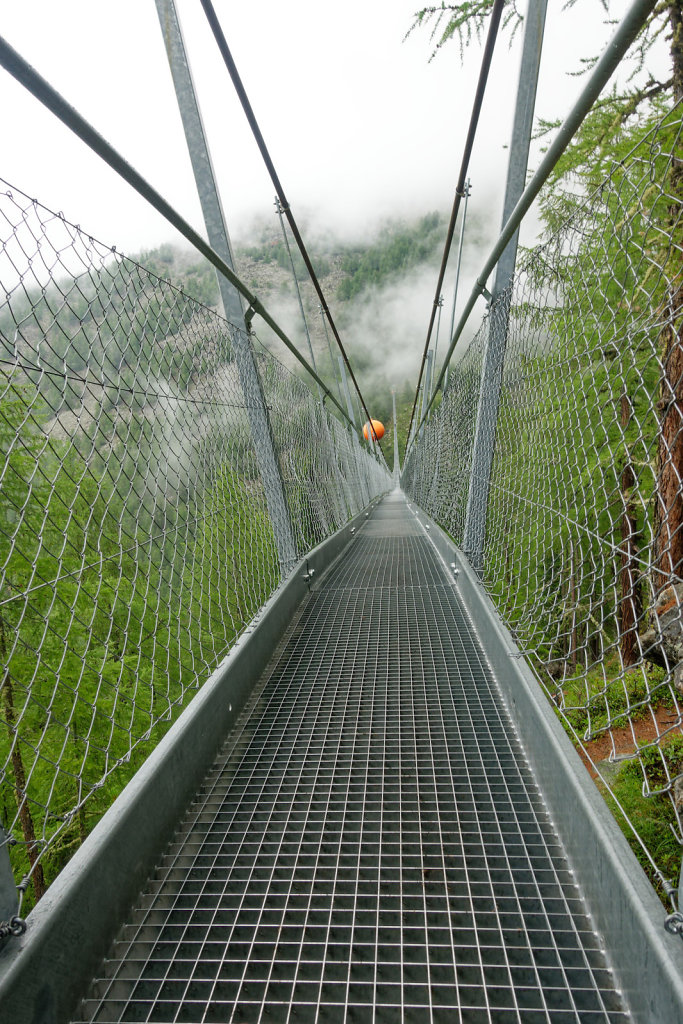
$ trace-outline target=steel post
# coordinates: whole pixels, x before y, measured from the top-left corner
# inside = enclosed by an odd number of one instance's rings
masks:
[[[359,415],[357,416],[353,406],[346,372],[346,368],[342,357],[338,356],[342,384],[348,410],[348,414],[355,428],[358,429],[358,424],[360,421],[360,406],[358,403],[358,411]],[[374,445],[371,432],[368,439],[368,446],[374,453]],[[360,441],[356,434],[356,438],[360,446]]]
[[[284,242],[289,260],[300,312],[302,320],[312,366],[316,372],[318,372],[311,339],[296,272],[293,258],[283,219],[283,209],[278,197],[276,195],[275,200],[275,206],[279,219]]]
[[[516,229],[498,260],[492,296],[490,324],[482,371],[481,386],[475,431],[463,543],[463,549],[476,571],[482,571],[488,501],[501,389],[503,364],[508,333],[511,290],[517,253],[518,233]],[[512,136],[502,223],[506,224],[525,189],[527,168],[546,13],[547,0],[529,0],[525,25],[520,74]]]
[[[338,394],[340,403],[344,401],[342,393],[342,386],[340,380],[336,380],[334,372],[334,359],[326,320],[325,311],[321,305],[318,307],[320,314],[327,347],[330,366],[330,376],[335,379]],[[337,357],[341,360],[341,356]],[[352,417],[350,417],[352,422],[353,423]]]
[[[278,552],[282,574],[286,575],[297,560],[296,546],[273,437],[256,364],[246,328],[241,298],[236,289],[221,275],[217,274],[219,287],[226,317],[237,328],[232,340],[248,418]],[[212,247],[230,268],[234,270],[234,259],[187,56],[174,0],[155,0],[166,48],[209,241]]]
[[[432,375],[433,359],[433,352],[430,348],[427,353],[426,360],[426,371],[423,385],[421,407],[420,414],[417,421],[420,425],[417,436],[421,438],[424,427],[423,419],[429,405]]]
[[[351,397],[344,361],[341,354],[338,359],[342,388],[346,401],[349,418],[353,424],[354,430],[352,434],[354,444],[360,449],[361,447],[357,432],[357,420]],[[370,497],[365,481],[359,470],[359,480],[361,491],[361,496],[364,506],[369,503]]]
[[[353,425],[357,430],[357,422],[354,409],[352,403],[351,397],[343,359],[340,355],[338,358],[340,373],[344,395],[345,396],[349,418],[353,424]]]
[[[424,397],[425,406],[423,409],[423,416],[426,412],[426,406],[431,396],[431,390],[436,347],[434,350],[429,350],[427,356],[426,380],[425,383]],[[438,339],[438,332],[437,334],[437,341]]]
[[[396,486],[399,487],[400,474],[398,436],[397,414],[396,407],[396,391],[394,387],[392,390],[392,412],[394,429],[393,446],[393,457],[394,461],[393,468],[393,479]]]
[[[9,856],[9,842],[11,837],[0,825],[0,923],[8,924],[17,915],[18,899],[17,888],[12,869]],[[4,943],[0,937],[0,949]]]
[[[438,312],[433,353],[433,372],[430,376],[429,386],[427,392],[430,400],[432,396],[432,379],[436,370],[436,358],[437,354],[439,337],[441,316],[444,303],[443,295],[441,295],[438,301]]]
[[[468,178],[465,187],[464,201],[460,228],[460,232],[457,263],[450,326],[449,337],[449,341],[453,338],[454,330],[456,306],[461,266],[466,220],[468,201],[471,191],[471,184]]]
[[[318,385],[317,391],[320,404],[321,424],[320,432],[325,438],[327,443],[331,465],[334,469],[339,489],[333,500],[336,506],[337,522],[337,528],[341,527],[346,520],[346,509],[343,502],[344,490],[344,484],[331,435],[322,393]],[[284,242],[290,265],[296,294],[312,366],[318,372],[310,334],[290,245],[288,239],[283,216],[283,208],[277,195],[274,202],[279,219]]]

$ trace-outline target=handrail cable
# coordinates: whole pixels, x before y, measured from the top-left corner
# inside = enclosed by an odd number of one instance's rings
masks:
[[[416,436],[423,424],[441,386],[450,361],[477,299],[482,295],[487,296],[486,283],[498,260],[559,160],[632,43],[636,38],[658,0],[635,0],[593,69],[587,82],[570,112],[566,118],[503,228],[483,268],[476,281],[452,339],[430,401],[415,432]],[[406,452],[411,447],[409,442]]]
[[[334,321],[328,307],[321,287],[270,155],[221,27],[211,0],[200,0],[218,47],[241,103],[242,107],[276,191],[279,200],[306,267],[332,331],[361,403],[369,426],[371,417]],[[380,442],[376,440],[378,446],[384,459],[384,455]],[[499,3],[505,0],[495,0]]]
[[[461,200],[465,195],[468,169],[491,64],[503,10],[506,0],[495,0],[480,69],[479,78],[476,91],[457,184],[443,252],[442,260],[416,387],[414,402],[407,434],[409,439],[418,403],[418,399],[428,350],[441,294]]]
[[[254,315],[259,315],[280,339],[321,388],[325,397],[329,398],[348,424],[355,429],[350,418],[325,383],[298,350],[260,301],[202,237],[79,113],[0,35],[0,64],[21,84],[144,198],[174,227],[242,294],[249,304],[244,321],[249,324]]]

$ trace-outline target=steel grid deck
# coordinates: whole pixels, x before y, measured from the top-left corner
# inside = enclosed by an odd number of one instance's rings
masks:
[[[476,637],[442,564],[400,497],[390,497],[374,512],[344,557],[306,601],[105,964],[78,1018],[89,1021],[274,1021],[447,1022],[451,1024],[625,1024],[626,1020],[596,938]]]

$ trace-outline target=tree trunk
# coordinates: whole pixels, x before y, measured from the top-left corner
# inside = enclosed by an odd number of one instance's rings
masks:
[[[671,52],[673,78],[673,99],[675,105],[683,96],[683,0],[672,0],[669,6],[669,20],[672,32],[670,53]],[[676,161],[680,173],[681,161]]]
[[[661,394],[659,402],[660,424],[657,455],[657,478],[655,491],[653,563],[655,588],[658,593],[667,585],[683,579],[683,286],[680,282],[680,267],[672,266],[670,274],[671,279],[679,282],[672,287],[664,310],[667,322],[660,335],[660,346],[662,366]],[[683,99],[683,0],[675,0],[669,6],[669,15],[672,32],[671,52],[673,76],[673,103]],[[671,258],[680,262],[680,219],[683,194],[683,160],[673,158],[667,186],[672,199],[669,211],[671,234]]]
[[[77,814],[79,838],[79,843],[81,846],[87,837],[87,827],[85,813],[85,808],[82,799],[80,780],[81,772],[79,771],[76,781],[76,786],[75,801],[77,808]],[[77,761],[81,754],[76,720],[74,714],[74,719],[72,723],[71,729],[76,756]]]
[[[571,619],[569,631],[569,640],[568,659],[572,674],[576,672],[578,665],[578,633],[576,617],[577,613],[576,586],[575,568],[574,547],[571,538],[569,541],[569,574],[567,595]]]
[[[621,475],[621,492],[623,507],[621,518],[620,570],[619,576],[620,586],[619,621],[622,660],[626,666],[635,665],[639,659],[639,648],[637,638],[637,630],[642,610],[637,558],[639,536],[636,525],[635,506],[633,500],[636,484],[636,479],[627,450],[623,471]],[[625,391],[621,397],[620,419],[622,428],[627,429],[631,416],[631,404]]]
[[[660,334],[663,364],[660,399],[658,406],[661,415],[658,441],[654,523],[654,582],[657,593],[667,585],[683,579],[683,323],[681,319],[683,312],[683,286],[678,286],[670,297],[667,312],[667,324]]]
[[[16,740],[16,719],[11,676],[7,667],[7,650],[4,619],[0,616],[0,651],[5,667],[2,685],[3,707],[6,723],[12,748],[11,761],[14,778],[15,795],[19,813],[19,818],[32,872],[32,880],[36,903],[40,900],[46,889],[42,865],[38,860],[38,850],[33,819],[26,795],[26,777],[20,745]]]

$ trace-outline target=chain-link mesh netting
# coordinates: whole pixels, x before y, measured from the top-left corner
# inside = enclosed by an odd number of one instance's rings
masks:
[[[681,854],[671,834],[683,838],[683,442],[683,219],[681,215],[681,107],[647,130],[591,196],[556,194],[547,198],[548,217],[562,224],[546,242],[523,256],[510,293],[495,303],[476,337],[452,369],[446,393],[410,453],[403,476],[404,489],[465,547],[478,515],[486,526],[481,578],[552,699],[639,832],[657,866],[655,874],[677,879]],[[474,454],[481,386],[486,347],[507,334],[504,362],[487,387],[501,390],[487,508],[476,505],[487,490]],[[647,820],[658,803],[658,825]]]
[[[270,413],[270,421],[277,445],[283,482],[298,554],[302,555],[343,525],[378,493],[387,490],[388,482],[385,472],[365,451],[359,459],[360,445],[356,439],[350,439],[348,432],[341,422],[325,413],[321,402],[315,399],[305,384],[274,359],[265,357],[259,367],[264,394]],[[330,451],[336,452],[336,458],[330,458]]]
[[[297,554],[302,556],[389,486],[388,475],[298,379],[263,350],[254,355],[261,386],[245,399],[235,359],[237,331],[218,314],[9,187],[0,196],[0,434],[4,459],[0,477],[0,810],[18,877],[31,873],[33,894],[40,895],[187,701],[225,655],[246,624],[282,580],[282,569],[252,430],[254,404],[266,402]]]

